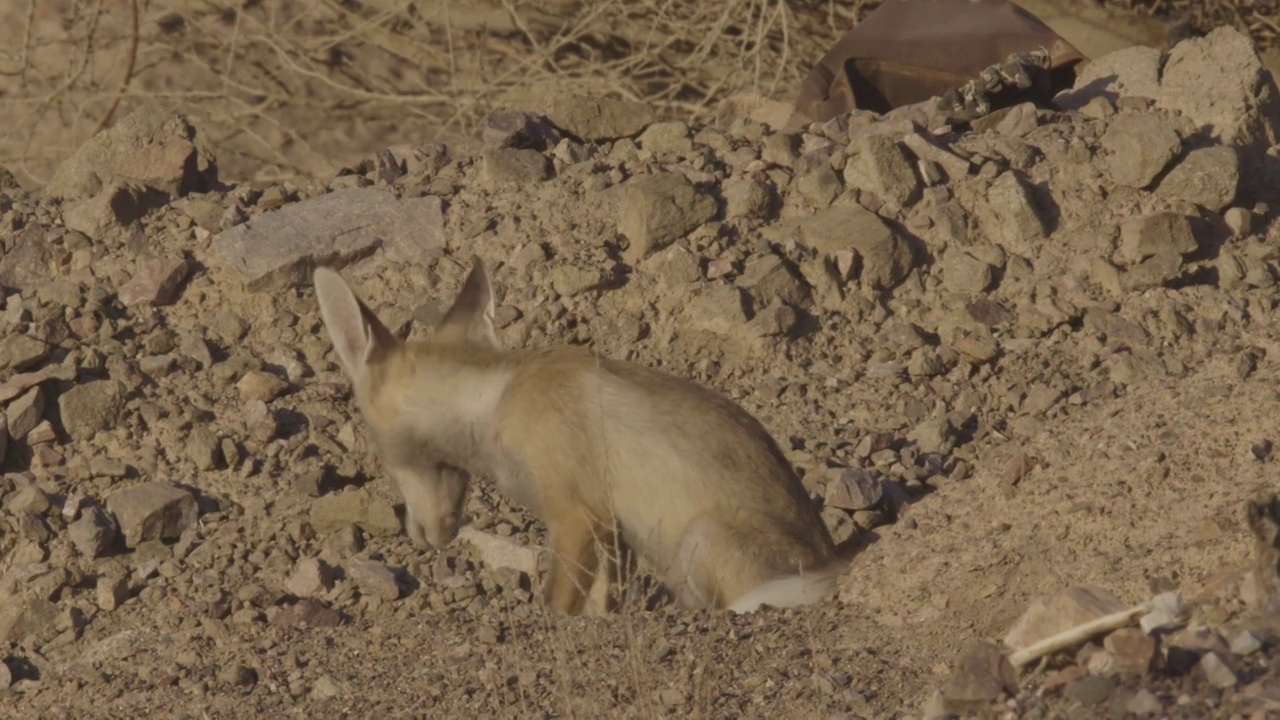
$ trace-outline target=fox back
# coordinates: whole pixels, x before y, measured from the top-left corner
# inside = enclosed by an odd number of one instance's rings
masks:
[[[799,605],[831,590],[838,569],[831,537],[799,480],[769,433],[755,418],[727,398],[690,381],[635,364],[603,358],[581,347],[505,350],[499,346],[493,324],[493,296],[487,273],[478,259],[454,303],[429,340],[402,344],[334,272],[318,268],[314,281],[323,316],[341,364],[352,381],[357,404],[406,503],[406,530],[417,543],[439,547],[453,539],[470,475],[488,475],[507,496],[529,508],[547,524],[553,556],[544,598],[554,610],[580,613],[592,582],[602,570],[616,580],[619,556],[602,550],[614,548],[643,557],[685,606],[751,610],[760,604]]]

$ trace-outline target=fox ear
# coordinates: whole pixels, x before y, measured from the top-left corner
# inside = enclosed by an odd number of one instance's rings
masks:
[[[338,273],[326,267],[317,267],[313,274],[313,281],[322,317],[344,370],[353,380],[363,373],[368,365],[386,356],[399,342],[389,330],[363,302],[359,300],[351,289]]]
[[[491,283],[483,262],[478,256],[473,256],[472,268],[456,298],[441,322],[438,332],[448,339],[497,349],[498,343],[494,321],[495,315],[495,306]]]

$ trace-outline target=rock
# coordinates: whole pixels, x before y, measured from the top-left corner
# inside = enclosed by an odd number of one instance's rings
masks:
[[[796,306],[804,304],[808,299],[809,293],[805,282],[793,269],[788,262],[774,254],[767,254],[748,261],[736,284],[750,294],[757,307],[764,307],[775,301],[780,301]]]
[[[191,268],[186,259],[178,256],[154,258],[141,265],[134,276],[119,288],[118,295],[120,302],[127,307],[136,307],[141,305],[160,306],[171,304],[176,298],[178,288],[186,280]]]
[[[100,239],[115,231],[123,230],[143,217],[148,209],[163,204],[163,195],[159,198],[149,196],[144,188],[129,183],[112,183],[101,192],[88,198],[68,204],[63,210],[63,224],[69,229],[82,233],[90,238]]]
[[[125,395],[123,385],[118,381],[109,379],[88,382],[74,386],[62,394],[59,399],[59,409],[63,427],[73,440],[88,440],[99,432],[114,429],[123,415]]]
[[[397,600],[401,591],[395,574],[386,564],[372,560],[353,560],[348,563],[345,569],[347,574],[357,585],[363,594],[375,596],[387,601]]]
[[[310,268],[320,265],[343,266],[371,255],[381,248],[392,261],[425,262],[443,252],[445,235],[442,205],[440,197],[430,196],[398,199],[389,192],[368,188],[348,188],[288,205],[221,232],[213,238],[213,252],[223,264],[237,271],[249,290],[262,291],[310,284]]]
[[[1160,72],[1163,59],[1160,49],[1143,46],[1135,46],[1118,50],[1094,59],[1085,65],[1078,74],[1073,88],[1059,93],[1055,98],[1055,103],[1064,109],[1078,110],[1096,98],[1142,97],[1154,99],[1160,96]]]
[[[1184,256],[1198,250],[1198,244],[1189,217],[1168,211],[1126,220],[1120,227],[1121,241],[1119,249],[1120,258],[1129,265],[1146,259],[1168,249]]]
[[[1225,145],[1251,149],[1259,157],[1280,139],[1280,96],[1270,73],[1263,65],[1249,36],[1230,26],[1222,26],[1199,38],[1191,38],[1172,47],[1162,69],[1158,106],[1185,116],[1210,137]]]
[[[127,600],[129,588],[127,577],[120,575],[113,576],[99,576],[96,581],[95,592],[97,605],[101,610],[109,612],[116,609]]]
[[[698,281],[700,277],[699,263],[698,258],[685,247],[677,244],[656,253],[642,264],[643,268],[657,277],[660,284],[668,288],[680,287]]]
[[[110,516],[98,506],[89,506],[81,513],[81,517],[68,526],[68,536],[78,552],[89,558],[99,558],[111,548],[118,534],[118,529]]]
[[[746,334],[751,337],[759,338],[772,337],[780,337],[789,335],[795,327],[800,318],[794,308],[778,300],[774,300],[756,313],[747,325]]]
[[[167,483],[159,482],[150,482],[116,491],[107,501],[107,510],[113,515],[122,534],[127,547],[134,548],[141,542],[152,539],[175,540],[197,520],[197,507],[195,497],[189,492]]]
[[[1250,655],[1257,652],[1262,649],[1263,644],[1260,638],[1254,633],[1248,630],[1242,630],[1235,635],[1231,641],[1230,646],[1231,651],[1239,655]]]
[[[704,331],[727,337],[735,336],[741,332],[743,327],[749,320],[745,307],[745,297],[741,289],[728,285],[714,283],[702,288],[697,294],[684,303],[684,312],[690,325],[695,329]]]
[[[7,663],[4,658],[0,658],[0,691],[4,691],[9,689],[14,681],[13,672]]]
[[[226,686],[239,687],[251,687],[257,683],[258,676],[255,670],[239,662],[231,662],[222,665],[217,672],[216,677],[219,683]]]
[[[1155,180],[1173,158],[1177,156],[1182,146],[1181,138],[1168,122],[1153,114],[1124,113],[1116,117],[1102,137],[1100,143],[1105,153],[1104,164],[1111,178],[1117,183],[1135,188],[1145,188]]]
[[[16,514],[30,513],[40,515],[46,514],[51,507],[49,496],[41,489],[34,485],[29,485],[20,489],[7,499],[7,509]]]
[[[595,142],[635,136],[656,119],[653,108],[644,103],[582,95],[566,95],[552,99],[544,114],[552,124],[585,142]]]
[[[921,453],[947,454],[954,450],[958,437],[957,429],[950,419],[944,416],[926,420],[918,424],[909,435],[909,439],[915,442]]]
[[[315,558],[300,558],[296,564],[292,573],[285,583],[285,589],[291,594],[300,598],[318,597],[328,592],[333,588],[336,577],[336,570],[322,560]]]
[[[607,287],[613,281],[613,275],[604,269],[597,267],[584,267],[576,265],[559,265],[551,270],[551,284],[556,293],[565,297],[575,297],[582,294]]]
[[[9,441],[9,436],[7,416],[3,413],[0,413],[0,467],[4,464]]]
[[[956,666],[942,688],[944,711],[951,713],[963,713],[985,710],[1004,693],[1016,694],[1018,686],[1016,672],[1007,658],[996,645],[988,642],[976,642],[971,644],[957,662]]]
[[[880,478],[861,468],[843,468],[827,483],[823,505],[848,510],[862,510],[879,506],[883,496],[883,487]]]
[[[1199,669],[1203,672],[1207,681],[1216,688],[1223,689],[1235,686],[1239,681],[1236,674],[1217,652],[1209,651],[1202,656],[1198,664]]]
[[[734,176],[723,183],[722,190],[725,202],[725,215],[726,219],[747,218],[766,219],[772,215],[777,199],[772,187],[751,176]]]
[[[1066,589],[1057,593],[1036,598],[1003,639],[1004,644],[1011,649],[1018,650],[1028,647],[1042,640],[1071,628],[1126,609],[1126,604],[1109,591],[1097,586],[1078,586]]]
[[[1038,248],[1038,243],[1046,237],[1046,227],[1033,200],[1029,189],[1019,174],[1011,170],[1000,175],[991,185],[987,192],[987,200],[997,222],[994,234],[1009,250],[1028,249],[1027,256],[1034,257]]]
[[[457,538],[470,544],[484,564],[491,569],[508,568],[521,572],[532,578],[538,575],[537,549],[500,537],[486,533],[469,525],[462,527],[457,534]]]
[[[809,170],[795,179],[793,183],[795,190],[811,205],[816,208],[824,208],[830,205],[844,189],[842,182],[828,163],[824,162]]]
[[[4,342],[0,342],[0,373],[21,372],[29,369],[38,364],[48,356],[50,349],[46,343],[23,334],[15,334],[5,338]]]
[[[804,243],[833,259],[839,251],[854,250],[861,261],[860,279],[863,285],[876,290],[891,289],[903,281],[914,267],[914,255],[909,245],[876,214],[858,205],[839,205],[828,208],[800,221],[799,234]]]
[[[952,249],[944,255],[942,263],[943,283],[948,291],[965,294],[975,294],[984,292],[994,282],[994,267],[958,249]]]
[[[1165,707],[1156,696],[1147,689],[1138,689],[1125,704],[1125,710],[1138,717],[1143,717],[1161,714]]]
[[[1238,151],[1231,147],[1207,147],[1189,151],[1162,179],[1156,189],[1157,194],[1168,199],[1190,202],[1217,213],[1232,203],[1236,197],[1240,183],[1240,162]]]
[[[220,445],[220,440],[212,430],[206,427],[195,427],[191,432],[185,444],[184,453],[196,466],[198,470],[207,471],[215,469],[222,465],[224,458]]]
[[[174,198],[198,191],[207,191],[217,182],[216,160],[197,130],[182,115],[141,109],[124,117],[86,142],[60,166],[44,190],[46,195],[57,198],[73,198],[97,194],[103,186],[116,181],[126,181],[156,189]]]
[[[22,440],[26,438],[27,434],[39,424],[45,411],[45,399],[41,386],[36,386],[10,403],[5,410],[8,436],[16,440]]]
[[[793,113],[793,107],[788,103],[774,100],[756,92],[742,92],[730,96],[720,101],[716,108],[715,121],[716,126],[724,130],[728,130],[744,121],[753,121],[780,131],[786,126]]]
[[[0,605],[0,643],[23,643],[35,646],[43,645],[56,635],[59,612],[57,605],[45,599],[24,595],[5,599]]]
[[[922,184],[911,162],[896,141],[886,134],[869,134],[860,138],[850,145],[851,156],[842,173],[847,186],[870,191],[893,207],[908,208],[920,198]]]
[[[326,700],[345,695],[350,691],[350,687],[348,683],[335,679],[332,675],[325,673],[318,678],[313,685],[311,690],[310,697],[317,700]]]
[[[959,336],[953,343],[953,348],[960,354],[975,364],[980,364],[992,361],[998,357],[1000,352],[996,339],[988,331],[981,334]]]
[[[1030,388],[1021,406],[1021,411],[1025,414],[1034,416],[1043,414],[1053,407],[1064,395],[1061,391],[1045,384],[1036,384]]]
[[[482,120],[481,139],[485,145],[492,148],[530,148],[542,150],[555,146],[562,139],[559,132],[536,116],[530,113],[515,111],[497,111],[489,114]]]
[[[701,192],[680,173],[662,172],[633,178],[617,188],[619,212],[617,230],[629,240],[629,246],[622,256],[629,264],[634,265],[686,235],[699,226],[715,217],[718,210],[715,199]]]
[[[242,399],[249,400],[258,400],[264,402],[271,402],[285,393],[289,388],[289,383],[274,374],[260,370],[248,370],[235,385]]]
[[[1136,628],[1121,628],[1107,635],[1103,642],[1104,647],[1112,657],[1114,671],[1122,673],[1145,674],[1150,671],[1157,656],[1157,646],[1155,638]]]
[[[689,127],[686,123],[677,121],[669,122],[656,122],[649,125],[640,135],[637,139],[637,144],[658,158],[671,159],[687,155],[693,151],[693,144],[689,137]]]
[[[316,532],[323,534],[331,533],[347,526],[356,526],[373,535],[388,537],[398,535],[402,527],[394,509],[390,503],[362,488],[356,490],[320,497],[311,504],[310,521]]]
[[[308,598],[304,598],[293,604],[285,607],[270,620],[273,625],[292,627],[330,628],[340,626],[343,617],[337,612],[319,600]]]
[[[1131,267],[1120,278],[1121,287],[1127,292],[1140,292],[1167,285],[1180,276],[1183,262],[1180,254],[1171,249],[1165,249]]]
[[[547,157],[537,150],[518,148],[491,148],[483,151],[479,157],[480,179],[488,186],[498,188],[521,188],[547,179],[551,172],[551,164]]]
[[[1083,706],[1089,707],[1099,705],[1106,701],[1116,689],[1115,681],[1105,675],[1089,675],[1069,685],[1065,691],[1066,696]]]

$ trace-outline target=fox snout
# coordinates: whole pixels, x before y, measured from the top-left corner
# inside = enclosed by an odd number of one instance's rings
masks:
[[[448,545],[456,536],[461,523],[461,512],[469,477],[463,470],[440,464],[426,467],[397,467],[390,470],[405,499],[405,528],[411,539],[420,546],[439,549]]]

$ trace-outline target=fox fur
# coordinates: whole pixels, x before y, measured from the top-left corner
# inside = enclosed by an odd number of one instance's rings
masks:
[[[752,611],[763,605],[786,607],[813,602],[833,592],[844,562],[837,560],[832,537],[786,458],[762,424],[731,400],[690,381],[636,364],[603,358],[584,348],[502,349],[495,333],[493,291],[483,263],[478,258],[449,311],[427,341],[403,342],[394,336],[333,269],[316,268],[313,279],[322,316],[341,366],[352,382],[354,399],[405,502],[405,531],[420,546],[443,547],[454,538],[470,476],[487,475],[505,495],[533,511],[547,526],[553,557],[543,599],[553,611],[580,614],[597,574],[616,582],[620,568],[619,555],[602,551],[612,546],[645,559],[683,606]]]

